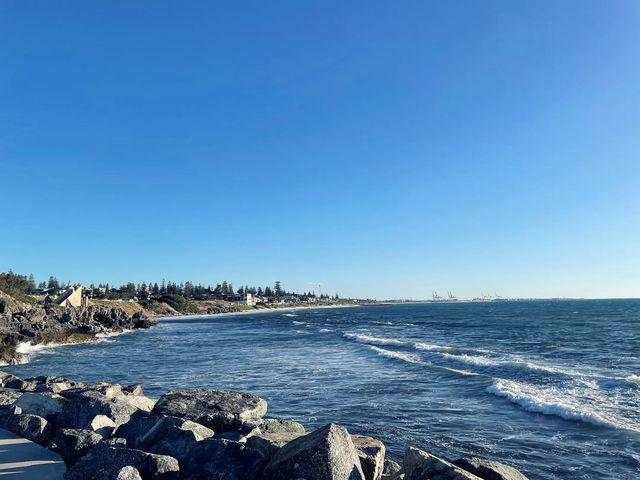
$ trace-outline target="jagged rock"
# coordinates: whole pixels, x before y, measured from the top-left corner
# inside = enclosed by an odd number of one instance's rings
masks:
[[[33,392],[40,392],[59,393],[62,391],[83,386],[83,383],[69,380],[62,377],[52,376],[39,376],[26,379],[26,381],[36,381],[36,386]]]
[[[387,458],[384,462],[382,476],[382,480],[395,480],[399,478],[403,474],[401,465],[394,461]]]
[[[452,462],[453,464],[486,480],[527,480],[527,478],[515,468],[495,461],[483,459],[475,457],[467,457]]]
[[[192,421],[174,417],[152,417],[133,416],[130,421],[118,428],[117,435],[126,439],[127,445],[131,448],[139,449],[153,453],[173,456],[182,463],[189,455],[196,442],[212,437],[215,433],[210,429]]]
[[[106,446],[125,448],[128,446],[125,438],[115,437],[111,437],[113,438],[109,438],[102,440],[100,444]]]
[[[229,391],[222,391],[199,389],[171,391],[161,397],[156,404],[151,413],[153,415],[173,416],[188,419],[210,428],[216,432],[222,432],[230,430],[234,430],[247,425],[255,426],[267,411],[267,402],[263,399],[252,394]]]
[[[23,393],[17,390],[13,389],[6,388],[2,388],[0,391],[0,405],[12,405]]]
[[[36,388],[38,384],[35,380],[25,380],[18,377],[13,376],[9,379],[6,379],[4,383],[4,387],[19,390],[25,392],[33,392]]]
[[[264,473],[264,480],[291,480],[303,478],[307,480],[363,480],[364,476],[357,453],[350,436],[345,428],[334,424],[330,424],[288,443],[281,448],[267,466]]]
[[[143,393],[142,388],[140,384],[134,384],[130,385],[123,385],[122,388],[122,392],[127,394],[134,395],[143,395]]]
[[[405,452],[403,463],[403,468],[405,475],[405,480],[482,480],[477,476],[458,467],[446,461],[414,447],[409,447]]]
[[[139,409],[123,400],[124,396],[116,396],[109,398],[102,394],[96,391],[89,391],[77,392],[65,391],[60,393],[68,399],[68,400],[58,418],[57,422],[58,426],[65,428],[87,428],[97,415],[104,415],[113,421],[116,427],[128,421],[132,415],[136,413]]]
[[[38,393],[26,392],[14,401],[14,405],[20,407],[23,413],[26,413],[40,416],[45,418],[50,421],[55,420],[62,410],[67,400],[59,395],[51,393]]]
[[[0,371],[0,388],[3,387],[4,387],[4,381],[9,378],[14,377],[14,376],[5,372]]]
[[[356,449],[361,465],[366,480],[380,480],[384,466],[385,452],[386,450],[384,444],[379,440],[370,437],[357,435],[350,435]]]
[[[16,415],[22,414],[22,410],[18,407],[10,404],[11,405],[0,405],[0,428],[7,429],[10,421],[13,416]]]
[[[209,438],[196,443],[182,463],[181,470],[184,480],[253,480],[258,476],[265,462],[264,458],[260,452],[249,448],[245,445],[228,440]]]
[[[142,478],[150,480],[177,480],[179,476],[179,469],[177,460],[169,456],[157,455],[133,449],[99,445],[80,458],[76,462],[65,474],[65,480],[92,480],[116,478],[124,467],[131,466],[140,472]]]
[[[288,420],[269,418],[263,418],[258,427],[263,434],[295,433],[304,434],[306,433],[304,426],[297,422]]]
[[[260,451],[267,460],[272,459],[279,450],[286,444],[305,434],[303,433],[298,433],[285,432],[281,433],[257,433],[246,438],[246,445],[250,448]]]
[[[73,464],[76,460],[98,444],[102,440],[102,436],[90,430],[82,429],[59,429],[56,434],[53,440],[55,447],[51,449],[57,452],[63,459],[67,465]]]
[[[142,479],[138,470],[130,466],[126,466],[119,470],[117,475],[116,480],[142,480]]]
[[[15,414],[9,417],[7,428],[18,435],[42,445],[46,445],[50,441],[53,436],[53,429],[50,423],[44,418],[36,415],[26,414]]]
[[[93,431],[98,434],[102,437],[107,439],[115,431],[116,425],[114,421],[108,417],[101,414],[96,416],[88,423],[87,428]]]

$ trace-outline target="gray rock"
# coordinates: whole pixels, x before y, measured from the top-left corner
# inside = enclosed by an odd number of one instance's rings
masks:
[[[23,393],[17,390],[13,389],[6,388],[2,388],[0,391],[0,406],[5,405],[12,405]]]
[[[269,418],[263,418],[258,427],[261,432],[267,434],[293,433],[304,434],[306,433],[304,426],[297,422],[288,420]]]
[[[100,435],[101,437],[106,438],[110,437],[115,430],[116,426],[115,422],[107,416],[101,414],[95,416],[89,423],[86,427],[91,430]]]
[[[140,472],[142,478],[146,480],[177,480],[179,476],[179,469],[177,459],[167,456],[159,455],[128,448],[121,448],[99,445],[80,458],[76,462],[65,474],[65,480],[99,480],[116,478],[124,467],[131,466]]]
[[[35,392],[41,392],[58,393],[62,391],[83,386],[84,383],[72,381],[62,377],[54,376],[39,376],[26,379],[26,381],[35,381],[36,383]]]
[[[102,440],[102,436],[90,430],[82,429],[59,429],[56,433],[53,442],[56,447],[51,449],[56,451],[63,459],[67,465],[73,464],[78,458],[86,453],[93,448]]]
[[[291,480],[303,478],[307,480],[365,480],[357,453],[350,436],[345,428],[334,424],[329,424],[313,432],[289,442],[280,449],[266,467],[264,474],[264,480]]]
[[[115,423],[116,427],[128,421],[132,415],[139,411],[138,408],[122,400],[125,396],[114,396],[110,398],[96,391],[73,392],[69,391],[65,391],[60,393],[69,400],[64,406],[62,411],[57,420],[57,426],[65,428],[87,428],[97,415],[104,415],[110,419]]]
[[[50,423],[44,418],[39,416],[28,414],[16,414],[9,417],[7,428],[18,435],[42,445],[46,445],[53,437],[53,429]]]
[[[403,474],[401,465],[394,461],[387,458],[384,462],[382,476],[382,480],[394,480],[398,478]]]
[[[486,480],[528,480],[525,476],[516,469],[510,466],[495,461],[483,459],[475,457],[470,457],[457,460],[451,463]]]
[[[62,411],[63,407],[66,402],[66,399],[54,393],[37,393],[25,392],[20,397],[15,400],[13,404],[21,408],[24,414],[25,413],[36,415],[46,418],[50,421],[54,420]]]
[[[187,460],[196,442],[212,437],[214,433],[211,429],[186,419],[174,417],[150,417],[134,416],[130,421],[118,428],[117,435],[126,439],[128,447],[147,451],[153,453],[173,456],[181,463]]]
[[[12,378],[5,379],[4,384],[4,388],[9,388],[18,390],[23,391],[34,391],[37,386],[37,382],[33,380],[27,381],[15,376],[11,376]]]
[[[133,384],[129,385],[122,385],[121,388],[122,392],[126,394],[133,395],[143,395],[143,393],[142,388],[140,384]]]
[[[246,442],[247,447],[260,451],[267,460],[271,460],[280,449],[286,444],[304,435],[304,433],[299,433],[283,432],[281,433],[258,433],[247,437]]]
[[[442,459],[414,447],[409,447],[405,452],[403,463],[403,468],[405,475],[405,480],[482,480],[477,476],[458,467]]]
[[[370,437],[357,435],[350,435],[356,449],[357,454],[360,459],[361,466],[366,480],[380,480],[383,472],[385,455],[386,450],[384,444],[379,440]]]
[[[143,480],[138,470],[130,466],[126,466],[119,470],[117,475],[116,480]]]
[[[258,451],[248,448],[246,445],[228,440],[210,438],[196,443],[189,454],[182,463],[181,470],[184,480],[252,480],[258,477],[265,463],[264,457]]]
[[[199,389],[181,390],[168,392],[159,399],[151,413],[153,415],[173,416],[188,419],[210,428],[217,433],[236,429],[249,425],[255,427],[267,410],[267,402],[263,399],[251,394],[228,391],[220,391]]]

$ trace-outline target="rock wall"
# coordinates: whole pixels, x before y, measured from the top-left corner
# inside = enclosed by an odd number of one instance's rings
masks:
[[[105,383],[90,385],[58,377],[39,377],[23,379],[0,372],[0,426],[60,453],[68,468],[64,478],[68,480],[206,480],[448,480],[527,480],[522,474],[512,467],[493,461],[476,458],[461,459],[451,462],[414,447],[408,447],[401,465],[385,457],[385,446],[379,439],[350,434],[343,426],[329,424],[311,432],[292,420],[265,418],[268,402],[252,394],[228,391],[199,389],[170,391],[157,400],[144,396],[140,385],[122,385]]]

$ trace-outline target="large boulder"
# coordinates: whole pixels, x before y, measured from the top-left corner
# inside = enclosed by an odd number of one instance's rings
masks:
[[[62,411],[58,417],[57,426],[65,428],[87,428],[97,415],[104,415],[113,421],[116,427],[127,422],[139,409],[123,400],[126,396],[118,396],[108,397],[96,391],[87,391],[70,393],[70,391],[65,391],[61,393],[69,400],[64,406]]]
[[[360,459],[361,466],[366,480],[380,480],[383,470],[386,450],[384,444],[379,440],[370,437],[358,435],[350,435],[356,449],[357,454]]]
[[[50,421],[54,421],[61,412],[66,402],[66,399],[57,394],[49,393],[36,393],[26,392],[14,401],[13,405],[20,407],[23,413],[26,413],[41,416]]]
[[[4,388],[0,388],[0,406],[7,405],[12,405],[19,397],[23,395],[23,393],[19,391],[14,389]]]
[[[481,478],[454,465],[440,458],[414,447],[409,447],[405,452],[403,463],[403,468],[405,475],[405,480],[482,480]]]
[[[62,377],[54,376],[38,376],[26,379],[27,382],[35,381],[36,385],[34,391],[39,392],[59,393],[62,391],[83,386],[83,383],[70,380]]]
[[[247,447],[246,445],[228,440],[210,438],[196,443],[182,463],[181,470],[184,480],[253,480],[258,477],[265,463],[264,457],[257,451]]]
[[[248,426],[256,426],[267,411],[267,402],[263,399],[252,394],[229,391],[222,391],[199,389],[171,391],[161,397],[157,402],[151,413],[153,415],[173,416],[188,419],[210,428],[216,432],[223,432]]]
[[[53,429],[50,423],[44,418],[36,415],[26,414],[14,414],[9,417],[7,427],[8,429],[16,434],[41,445],[45,445],[50,441],[53,436]]]
[[[271,460],[265,469],[264,480],[291,480],[303,478],[307,480],[364,480],[364,476],[356,450],[349,434],[345,428],[334,424],[328,424],[320,429],[291,441],[282,447]]]
[[[143,480],[138,470],[131,466],[127,466],[120,469],[115,480]]]
[[[86,427],[92,431],[100,435],[104,438],[110,437],[117,427],[115,422],[110,418],[105,415],[100,414],[93,417]]]
[[[486,480],[528,480],[525,476],[516,469],[510,466],[495,461],[483,459],[475,457],[470,457],[457,460],[451,463]]]
[[[79,458],[97,445],[102,441],[103,437],[97,433],[86,429],[58,429],[50,447],[60,455],[67,465],[71,465]]]
[[[123,468],[129,466],[133,467],[140,472],[142,478],[146,480],[177,480],[179,476],[179,468],[177,460],[169,456],[157,455],[133,449],[98,445],[77,461],[65,474],[65,480],[99,480],[117,478]]]
[[[215,433],[210,429],[192,421],[176,417],[134,416],[125,424],[118,428],[116,435],[126,439],[127,447],[164,455],[170,455],[182,462],[186,460],[196,442],[212,437]]]
[[[267,460],[271,460],[282,447],[288,443],[306,434],[304,433],[281,432],[283,433],[256,433],[251,435],[246,438],[246,443],[247,447],[260,451]]]
[[[3,384],[4,388],[9,388],[18,390],[23,391],[35,391],[38,385],[35,380],[25,380],[15,376],[11,376],[11,377],[4,380]]]

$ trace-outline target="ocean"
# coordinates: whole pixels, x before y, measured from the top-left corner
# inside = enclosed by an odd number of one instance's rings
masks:
[[[640,300],[582,300],[388,305],[286,311],[164,320],[154,329],[106,337],[95,343],[31,349],[30,363],[2,369],[23,377],[47,374],[91,382],[141,383],[146,394],[155,398],[170,389],[198,387],[247,391],[265,397],[269,403],[269,415],[295,419],[311,429],[333,421],[347,427],[350,432],[374,436],[386,444],[389,457],[399,461],[409,444],[450,459],[471,455],[494,459],[513,465],[532,479],[640,479]]]

